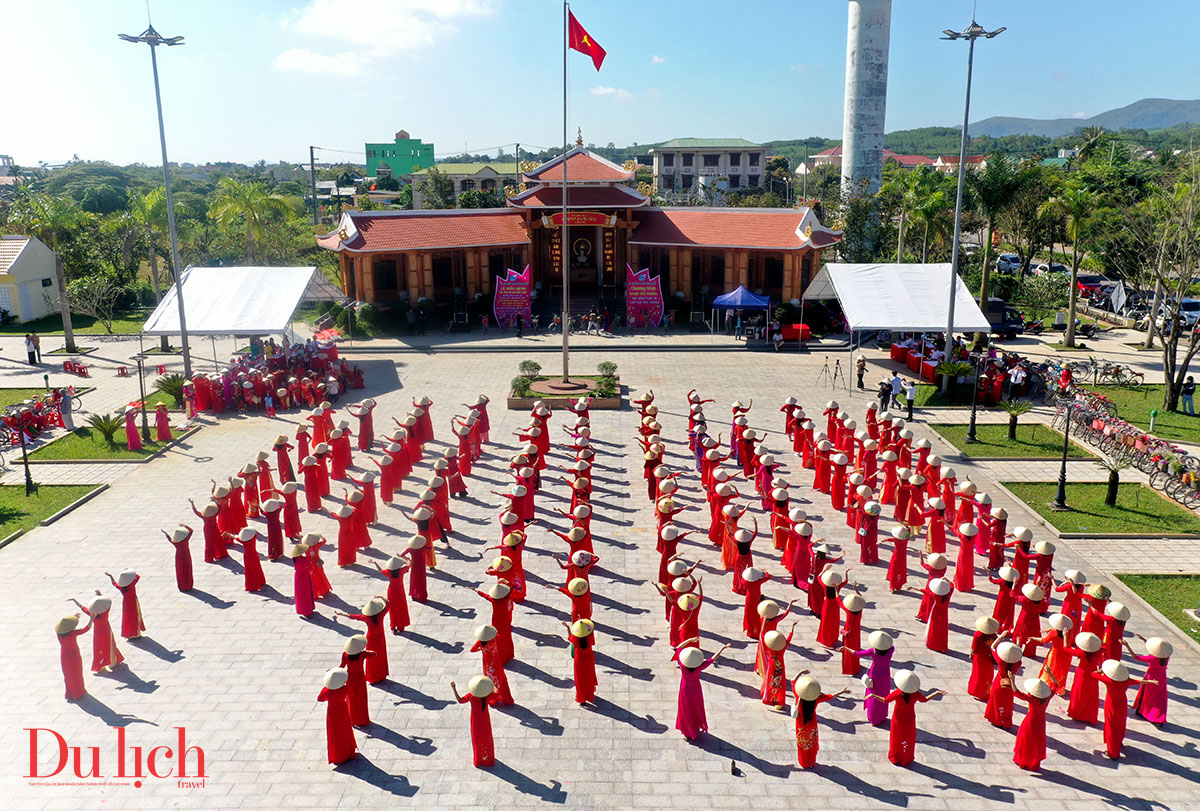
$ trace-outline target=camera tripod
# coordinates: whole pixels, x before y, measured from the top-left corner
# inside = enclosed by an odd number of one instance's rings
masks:
[[[841,367],[840,358],[836,359],[831,371],[827,355],[824,364],[818,375],[817,385],[826,385],[831,388],[837,388],[839,379],[841,380],[841,385],[849,391],[849,383]]]

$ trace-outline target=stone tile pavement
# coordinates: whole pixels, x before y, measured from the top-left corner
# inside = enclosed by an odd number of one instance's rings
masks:
[[[470,630],[486,617],[486,603],[471,593],[500,534],[494,523],[505,449],[496,447],[471,480],[471,499],[455,503],[455,537],[430,582],[431,602],[414,608],[410,632],[388,639],[392,679],[369,692],[374,725],[358,733],[360,758],[334,770],[324,760],[324,708],[315,701],[323,670],[336,664],[344,639],[359,626],[331,616],[383,591],[384,583],[367,565],[328,570],[335,590],[310,622],[297,618],[290,605],[291,573],[287,564],[264,562],[269,588],[255,595],[243,592],[239,564],[203,565],[195,541],[196,591],[181,595],[174,587],[171,549],[157,529],[192,520],[186,498],[204,496],[211,478],[228,475],[297,418],[223,420],[149,465],[135,465],[105,493],[48,528],[37,528],[0,552],[11,585],[0,605],[1,640],[12,655],[0,673],[0,774],[12,805],[24,809],[110,806],[128,808],[354,807],[507,808],[552,804],[586,808],[697,807],[718,794],[727,805],[819,803],[824,808],[905,807],[1184,808],[1195,805],[1200,653],[1135,601],[1131,631],[1173,638],[1171,724],[1161,730],[1131,718],[1125,759],[1115,764],[1101,756],[1102,730],[1065,719],[1061,700],[1050,706],[1050,755],[1041,774],[1025,774],[1011,763],[1013,733],[986,724],[981,706],[965,695],[967,628],[993,601],[991,586],[952,600],[952,652],[930,654],[914,619],[917,591],[891,595],[884,586],[884,565],[851,570],[866,595],[865,631],[884,627],[898,636],[896,667],[915,666],[926,685],[950,691],[940,702],[920,707],[917,765],[905,771],[886,762],[887,733],[865,724],[858,681],[840,674],[840,657],[815,645],[815,620],[801,611],[787,662],[790,674],[809,667],[828,691],[850,686],[852,693],[823,710],[821,765],[811,773],[796,770],[792,720],[758,703],[752,646],[740,631],[740,602],[704,538],[686,540],[684,554],[702,559],[708,599],[700,621],[707,651],[731,642],[725,657],[704,676],[711,735],[690,745],[673,729],[678,675],[669,658],[661,600],[648,583],[656,570],[652,524],[634,444],[635,414],[629,410],[594,414],[600,452],[594,530],[601,566],[593,574],[598,627],[599,702],[584,709],[572,704],[571,667],[559,623],[570,607],[562,596],[536,586],[563,581],[549,555],[563,547],[550,533],[534,530],[526,559],[533,589],[517,613],[517,658],[508,671],[518,706],[492,714],[500,765],[491,771],[471,768],[467,709],[453,704],[448,681],[463,683],[480,669]],[[684,393],[694,386],[717,402],[708,407],[715,427],[733,399],[755,397],[751,423],[770,432],[769,446],[784,451],[778,403],[792,393],[816,411],[831,394],[813,385],[820,359],[708,353],[626,353],[574,352],[578,372],[615,358],[628,386],[655,389],[673,462],[685,470]],[[520,353],[363,355],[381,426],[419,393],[431,395],[439,434],[458,405],[482,390],[493,398],[494,440],[508,445],[526,415],[504,411],[501,400]],[[103,572],[137,568],[148,638],[136,644],[120,642],[129,664],[106,676],[86,676],[91,696],[76,706],[64,702],[52,626],[72,598],[106,585]],[[54,728],[73,746],[100,746],[104,774],[115,771],[115,726],[124,729],[129,746],[174,746],[182,726],[189,746],[204,747],[208,777],[203,788],[181,788],[174,779],[145,778],[142,786],[33,786],[26,777],[30,727]],[[1104,580],[1125,556],[1108,543],[1063,542],[1057,562]],[[838,546],[851,543],[848,528],[806,487],[812,479],[782,452],[797,498],[818,518],[818,532]],[[409,526],[392,507],[374,533],[377,560],[401,547]],[[778,559],[760,540],[755,554],[776,579],[765,590],[781,600],[803,595],[786,584]],[[1162,544],[1184,566],[1200,568],[1196,545]],[[565,485],[551,482],[539,503],[542,509],[566,503]],[[698,482],[688,474],[681,498],[699,505]],[[332,532],[330,519],[304,515],[305,528]],[[838,393],[848,410],[860,416],[865,399]],[[408,509],[416,498],[411,482],[397,503]],[[992,472],[981,465],[976,472],[985,490]],[[56,750],[46,737],[42,762]]]

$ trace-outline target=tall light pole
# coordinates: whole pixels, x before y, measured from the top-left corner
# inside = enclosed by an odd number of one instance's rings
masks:
[[[993,38],[1007,29],[1003,27],[988,32],[973,19],[971,24],[963,32],[955,32],[948,29],[943,30],[945,40],[953,40],[966,39],[969,43],[966,89],[966,96],[960,145],[959,164],[952,250],[948,310],[948,318],[945,339],[947,358],[953,359],[953,341],[955,304],[961,236],[960,232],[962,215],[970,101],[973,65],[973,56],[975,41],[980,38]],[[943,382],[944,392],[949,390],[949,376],[945,376]]]
[[[147,44],[150,48],[164,177],[165,193],[172,257],[172,265],[175,276],[175,285],[181,335],[181,344],[185,377],[191,378],[191,368],[183,290],[183,274],[180,264],[175,216],[165,137],[159,80],[157,66],[156,49],[159,45],[174,46],[183,44],[183,36],[164,38],[149,23],[147,29],[138,36],[119,34],[120,39],[127,42]]]

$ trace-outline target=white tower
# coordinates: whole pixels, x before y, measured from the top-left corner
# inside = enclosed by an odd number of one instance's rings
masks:
[[[842,192],[859,193],[862,181],[867,181],[866,192],[877,192],[881,184],[890,32],[891,0],[850,0],[848,26],[842,155]]]

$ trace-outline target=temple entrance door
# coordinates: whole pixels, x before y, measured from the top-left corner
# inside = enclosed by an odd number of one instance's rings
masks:
[[[572,294],[582,297],[594,297],[598,292],[602,271],[602,239],[601,228],[594,226],[572,226],[567,229],[568,238],[566,244]]]

